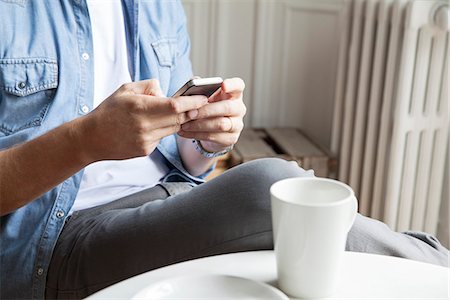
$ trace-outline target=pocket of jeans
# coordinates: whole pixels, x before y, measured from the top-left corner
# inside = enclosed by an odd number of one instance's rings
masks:
[[[7,59],[0,59],[0,135],[10,135],[27,128],[40,126],[45,118],[47,112],[56,91],[58,84],[58,66],[56,60],[45,58],[9,58]]]

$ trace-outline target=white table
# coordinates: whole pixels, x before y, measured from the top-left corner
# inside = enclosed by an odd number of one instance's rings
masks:
[[[343,270],[338,291],[331,299],[449,299],[450,269],[429,264],[399,258],[361,253],[346,252],[344,257]],[[255,251],[241,253],[222,255],[193,260],[169,266],[148,272],[128,279],[106,288],[92,295],[87,299],[130,299],[136,294],[150,284],[166,279],[184,275],[188,276],[208,274],[219,274],[236,276],[264,282],[276,287],[277,283],[275,259],[273,251]]]

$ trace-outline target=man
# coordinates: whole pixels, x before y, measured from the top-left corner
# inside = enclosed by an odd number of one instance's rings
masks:
[[[202,96],[168,98],[192,76],[185,18],[181,3],[174,0],[147,1],[70,0],[52,1],[30,0],[1,0],[0,5],[0,149],[1,277],[1,298],[41,299],[45,298],[81,298],[128,277],[175,262],[219,253],[272,248],[272,240],[268,189],[272,183],[283,178],[312,175],[291,163],[274,159],[255,161],[235,168],[207,183],[201,184],[219,156],[229,151],[241,132],[246,109],[242,99],[244,84],[240,79],[225,80],[220,91],[208,99]],[[445,264],[448,253],[436,240],[424,234],[410,235],[394,233],[378,222],[359,216],[349,236],[347,249],[393,255]]]

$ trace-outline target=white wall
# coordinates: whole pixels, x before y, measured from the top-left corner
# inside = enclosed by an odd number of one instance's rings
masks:
[[[340,16],[345,0],[184,0],[192,44],[192,60],[195,74],[201,76],[243,77],[247,85],[245,101],[249,109],[246,119],[247,126],[291,126],[300,127],[326,147],[330,147],[334,95],[340,26]]]

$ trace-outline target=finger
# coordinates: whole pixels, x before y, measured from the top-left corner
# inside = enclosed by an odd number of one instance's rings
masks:
[[[132,110],[134,108],[138,111],[142,110],[146,112],[151,115],[164,114],[178,114],[198,109],[207,104],[207,97],[199,95],[197,96],[185,96],[174,98],[164,98],[144,95],[140,95],[139,102],[132,106]]]
[[[226,79],[222,84],[222,90],[226,93],[233,93],[237,92],[239,93],[243,92],[245,88],[245,84],[243,80],[240,78],[239,78],[235,77],[237,78]]]
[[[216,118],[202,119],[188,122],[182,125],[182,130],[189,132],[238,132],[242,131],[243,127],[243,123],[242,118],[238,117],[218,117]]]
[[[243,80],[240,78],[230,78],[232,79],[228,79],[224,80],[221,86],[221,89],[219,90],[210,97],[209,102],[215,102],[233,98],[241,97],[243,92],[245,88],[245,84]]]
[[[147,79],[149,80],[145,80],[134,82],[128,83],[123,85],[124,89],[133,93],[136,94],[150,95],[159,97],[163,97],[165,96],[161,89],[159,80],[155,79]]]
[[[222,101],[210,103],[198,109],[198,114],[196,118],[199,119],[228,116],[239,116],[245,114],[245,107],[241,101],[228,100],[226,101]]]
[[[181,113],[199,109],[208,103],[208,99],[206,96],[200,95],[195,95],[191,96],[182,96],[174,98],[169,98],[169,111],[173,113]]]
[[[171,135],[178,132],[180,130],[180,126],[176,125],[166,127],[158,128],[148,132],[148,133],[143,136],[146,145],[150,145],[156,141],[158,141],[163,138]]]
[[[213,142],[226,147],[227,146],[232,145],[236,143],[239,137],[239,133],[232,133],[220,132],[216,133],[208,132],[188,132],[181,130],[177,132],[179,133],[177,134],[185,138],[194,139],[205,141]]]
[[[158,128],[171,127],[169,126],[178,125],[180,126],[192,120],[188,115],[187,113],[181,113],[179,114],[159,115],[151,117],[148,121],[146,126],[145,126],[148,131]]]
[[[225,94],[222,90],[222,88],[219,88],[209,97],[208,102],[211,103],[220,101],[225,100],[230,98],[230,96]]]

